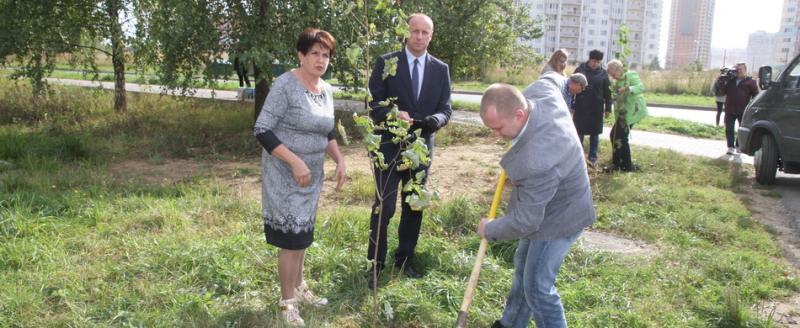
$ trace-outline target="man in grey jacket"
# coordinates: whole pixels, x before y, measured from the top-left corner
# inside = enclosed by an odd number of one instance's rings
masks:
[[[588,177],[581,147],[561,92],[563,86],[540,78],[524,90],[525,96],[511,85],[495,84],[489,87],[483,95],[480,114],[484,124],[498,136],[511,141],[512,146],[499,163],[506,172],[510,183],[513,187],[505,216],[492,221],[483,218],[478,227],[477,234],[491,241],[519,239],[518,248],[514,258],[515,274],[503,316],[491,327],[527,327],[532,316],[538,328],[566,327],[566,321],[559,295],[554,285],[558,271],[568,250],[584,229],[596,220]]]

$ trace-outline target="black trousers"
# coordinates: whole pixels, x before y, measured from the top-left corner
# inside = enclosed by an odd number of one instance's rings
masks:
[[[612,144],[612,160],[615,168],[625,171],[629,171],[633,169],[633,167],[629,142],[629,135],[633,125],[628,125],[621,120],[617,120],[611,130],[610,137]]]
[[[736,136],[735,125],[738,120],[739,126],[741,123],[741,115],[729,114],[726,113],[724,119],[727,147],[731,148],[734,147],[738,147],[738,140],[736,140]]]
[[[396,171],[396,167],[398,163],[394,161],[401,150],[395,145],[390,142],[384,142],[381,146],[381,150],[384,155],[389,168],[385,170],[373,168],[376,185],[376,197],[372,209],[370,228],[370,234],[367,259],[376,261],[376,265],[380,270],[384,267],[387,251],[387,227],[391,217],[395,214],[398,193],[418,172],[425,171],[426,177],[423,181],[423,185],[427,179],[429,168],[420,166],[415,170]],[[423,215],[423,211],[413,211],[405,201],[409,193],[401,192],[401,213],[398,231],[398,245],[395,255],[395,264],[403,265],[406,260],[412,258],[418,241]],[[426,141],[430,153],[431,163],[433,159],[433,137],[428,137]]]

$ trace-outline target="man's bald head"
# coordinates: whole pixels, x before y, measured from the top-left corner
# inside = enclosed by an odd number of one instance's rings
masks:
[[[423,23],[429,25],[430,29],[433,30],[434,25],[432,19],[428,16],[426,14],[420,13],[415,13],[407,17],[406,23],[407,22],[410,26],[412,23],[412,21],[419,20]]]
[[[518,110],[528,111],[528,103],[520,91],[516,87],[502,83],[496,83],[489,86],[484,93],[482,97],[480,111],[481,116],[485,115],[490,108],[494,108],[497,114],[501,116],[507,116],[512,115]]]

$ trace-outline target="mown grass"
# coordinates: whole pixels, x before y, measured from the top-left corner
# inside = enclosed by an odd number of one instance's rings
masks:
[[[721,140],[725,139],[725,132],[723,126],[716,126],[685,120],[677,119],[669,117],[664,117],[648,116],[640,122],[635,125],[633,129],[653,132],[675,134],[697,138],[716,139]],[[613,125],[609,121],[608,126]]]
[[[655,104],[671,106],[688,106],[699,107],[716,108],[715,99],[714,97],[705,95],[679,94],[679,95],[659,93],[646,93],[645,96],[648,104]]]
[[[133,96],[129,114],[113,114],[107,93],[68,88],[35,106],[30,98],[20,99],[9,96],[12,85],[0,85],[0,113],[27,113],[28,119],[4,119],[1,126],[0,159],[11,164],[0,168],[0,326],[24,327],[65,326],[243,327],[247,326],[282,327],[277,317],[278,285],[275,265],[276,249],[264,244],[258,199],[236,197],[230,180],[200,174],[175,181],[117,175],[111,167],[117,160],[159,155],[167,162],[172,158],[258,161],[258,146],[249,141],[251,110],[223,103],[179,101],[169,97]],[[733,191],[743,178],[742,169],[729,163],[634,147],[634,158],[642,171],[630,174],[593,174],[593,190],[599,218],[593,229],[651,243],[657,251],[645,257],[629,257],[574,247],[567,257],[558,282],[571,327],[769,327],[769,320],[755,315],[754,306],[763,300],[795,294],[800,286],[791,269],[782,264],[780,250],[767,230],[754,220]],[[316,238],[306,258],[307,278],[314,289],[332,302],[325,308],[302,310],[310,327],[445,327],[453,324],[479,242],[472,231],[488,207],[481,190],[444,200],[426,213],[418,250],[418,265],[427,275],[420,280],[405,279],[396,274],[385,275],[380,292],[373,296],[366,287],[366,244],[369,226],[370,176],[357,173],[340,197],[322,200],[328,204],[318,215]],[[470,313],[471,326],[487,326],[500,315],[510,283],[514,242],[492,244]],[[390,231],[396,231],[397,218],[391,221]],[[396,245],[396,234],[391,233],[389,243]]]

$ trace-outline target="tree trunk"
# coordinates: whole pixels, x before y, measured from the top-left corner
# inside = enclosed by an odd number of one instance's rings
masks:
[[[254,65],[254,79],[255,83],[254,106],[254,123],[257,119],[265,102],[267,96],[270,90],[270,84],[267,78],[262,78],[261,73],[261,69],[256,65]]]
[[[106,7],[109,18],[110,30],[109,28],[112,51],[112,62],[115,80],[115,94],[114,107],[116,112],[126,112],[127,108],[126,92],[125,87],[125,58],[123,36],[121,25],[119,21],[119,14],[121,6],[118,0],[106,0]]]
[[[262,68],[253,63],[255,88],[254,100],[254,122],[257,120],[270,89],[271,79],[271,66],[266,67],[266,77],[262,77]],[[269,29],[266,23],[267,19],[271,19],[268,14],[269,8],[269,0],[262,0],[258,2],[257,18],[261,18],[258,21],[261,26],[261,31],[268,31]]]

